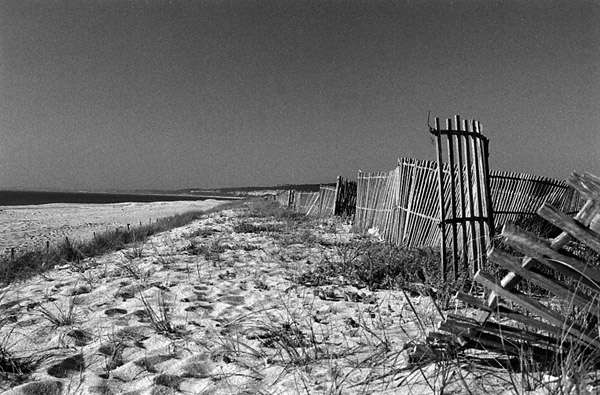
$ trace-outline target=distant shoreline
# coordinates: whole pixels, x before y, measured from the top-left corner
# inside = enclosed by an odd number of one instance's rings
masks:
[[[217,195],[166,194],[123,193],[103,192],[65,192],[43,191],[26,191],[0,190],[0,206],[9,206],[32,205],[59,203],[96,204],[105,204],[135,202],[143,203],[148,202],[173,201],[194,201],[211,199],[220,200],[240,200],[240,197]]]

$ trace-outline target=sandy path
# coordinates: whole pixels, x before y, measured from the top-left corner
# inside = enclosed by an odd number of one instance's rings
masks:
[[[161,218],[192,210],[207,210],[226,202],[210,199],[199,201],[184,201],[141,203],[93,204],[53,204],[18,206],[0,206],[0,253],[8,253],[12,247],[18,252],[27,249],[44,246],[47,240],[53,243],[62,240],[66,237],[83,240],[93,237],[94,232],[102,232],[108,229],[113,230],[117,228],[124,229],[130,224],[134,226]]]

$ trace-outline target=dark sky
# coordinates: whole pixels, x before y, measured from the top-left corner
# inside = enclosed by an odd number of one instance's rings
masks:
[[[574,170],[600,175],[600,1],[441,1],[217,0],[179,1],[130,0],[108,1],[0,0],[0,189],[67,189],[84,190],[240,186],[332,182],[338,174],[355,179],[357,171],[390,171],[400,156],[434,160],[436,154],[427,128],[427,116],[446,118],[455,116],[479,120],[490,143],[490,168],[531,173],[563,179]]]

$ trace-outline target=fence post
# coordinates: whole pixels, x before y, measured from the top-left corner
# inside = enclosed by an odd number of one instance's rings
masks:
[[[444,199],[444,182],[443,161],[442,146],[440,122],[439,118],[435,118],[435,129],[430,129],[430,132],[436,134],[436,149],[438,164],[438,183],[439,199],[440,221],[439,225],[441,232],[441,271],[444,283],[447,279],[446,248],[445,204]]]
[[[440,194],[439,198],[442,233],[442,249],[445,250],[447,236],[452,238],[452,253],[453,267],[456,279],[459,272],[459,262],[458,249],[462,248],[462,261],[466,263],[470,244],[473,256],[472,270],[473,274],[481,268],[486,259],[486,251],[494,221],[492,211],[488,161],[488,140],[481,132],[481,125],[473,119],[471,131],[466,122],[462,123],[460,117],[456,116],[456,125],[453,125],[452,119],[446,119],[446,130],[440,129],[440,120],[436,118],[435,129],[430,128],[430,132],[436,135],[436,147],[438,159],[439,183]],[[447,136],[447,155],[448,163],[443,163],[443,153],[444,147],[441,135]],[[467,224],[471,225],[470,243],[465,238]],[[443,279],[447,279],[447,263],[442,262]],[[446,235],[447,225],[451,225],[450,234]],[[466,213],[467,205],[470,212],[467,217]],[[458,239],[460,235],[463,239],[460,244]],[[467,183],[463,178],[467,176]],[[468,198],[469,202],[464,201]]]
[[[341,177],[342,176],[338,175],[336,180],[336,184],[334,196],[335,196],[334,200],[333,213],[334,216],[339,215],[339,203],[341,199],[340,200],[341,186]]]
[[[451,199],[452,223],[451,223],[453,243],[452,251],[453,257],[452,259],[453,263],[453,268],[455,280],[458,280],[458,264],[457,260],[458,254],[458,247],[457,238],[458,234],[457,229],[457,222],[455,221],[457,217],[456,187],[454,154],[454,146],[453,142],[454,138],[453,128],[451,119],[447,119],[446,124],[448,147],[448,155],[450,178]]]
[[[489,140],[485,138],[483,146],[484,152],[483,156],[484,160],[485,179],[487,207],[488,221],[489,234],[490,240],[494,237],[495,233],[495,228],[493,210],[493,204],[491,196],[490,174],[489,165]]]

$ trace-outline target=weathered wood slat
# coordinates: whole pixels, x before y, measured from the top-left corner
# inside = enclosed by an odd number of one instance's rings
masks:
[[[526,341],[546,346],[551,345],[557,345],[558,340],[554,337],[532,332],[507,325],[490,322],[481,325],[476,321],[459,315],[449,314],[445,322],[440,324],[439,329],[446,331],[455,335],[467,335],[467,337],[475,336],[481,332],[489,333],[500,336],[505,336],[512,339],[522,341]]]
[[[467,294],[457,293],[457,298],[478,308],[483,312],[485,312],[490,315],[493,312],[499,316],[511,320],[515,321],[528,327],[534,328],[559,336],[562,334],[560,329],[548,324],[510,309],[502,305],[496,305],[492,312],[483,300],[471,296],[463,299],[463,295]],[[481,325],[485,325],[485,322],[482,323],[479,317],[474,319]],[[476,300],[480,301],[481,304],[477,304]]]
[[[586,199],[595,201],[596,204],[600,205],[600,184],[595,176],[588,174],[580,175],[574,172],[567,180],[567,183],[579,192]]]
[[[582,328],[569,320],[564,318],[559,314],[551,310],[539,302],[528,296],[511,292],[506,290],[499,285],[493,277],[480,271],[475,276],[474,280],[497,293],[498,295],[519,305],[530,312],[545,320],[565,334],[567,333],[591,346],[600,348],[600,341],[585,334]]]
[[[438,332],[429,332],[426,339],[430,344],[433,343],[438,344],[442,343],[446,343],[446,345],[462,346],[466,343],[466,339],[462,339],[457,337],[450,334]]]
[[[483,310],[491,313],[494,310],[488,306],[485,302],[485,300],[476,297],[458,290],[455,296],[455,298],[467,304],[480,310]]]
[[[537,211],[540,216],[567,233],[572,237],[585,244],[600,254],[600,235],[576,220],[563,213],[551,205],[546,203]]]
[[[488,257],[490,261],[514,273],[551,292],[563,300],[568,301],[581,308],[596,312],[598,315],[598,302],[589,298],[585,295],[576,289],[563,284],[544,274],[523,268],[520,263],[520,259],[498,250],[493,250]]]
[[[583,225],[588,226],[600,210],[600,206],[590,200],[586,202],[580,211],[576,214],[575,219],[583,224]],[[564,247],[572,238],[568,233],[564,232],[551,241],[550,248],[557,251]],[[520,277],[511,271],[502,279],[501,284],[505,289],[512,289],[517,284],[520,279]],[[525,257],[521,266],[526,269],[532,266],[536,261],[530,257]],[[488,299],[487,305],[493,308],[497,303],[497,296],[492,292]],[[479,322],[484,322],[490,316],[482,313],[479,318]]]
[[[552,348],[544,348],[531,345],[526,342],[512,342],[500,336],[497,336],[492,334],[482,333],[474,340],[482,345],[484,349],[489,350],[489,349],[518,356],[529,352],[536,360],[542,362],[552,360],[555,354],[555,350]]]
[[[531,233],[519,228],[511,223],[505,226],[502,234],[506,237],[507,244],[519,250],[534,259],[546,259],[558,261],[567,266],[580,273],[585,277],[594,282],[600,284],[600,269],[576,258],[564,255],[552,249],[546,241]]]

